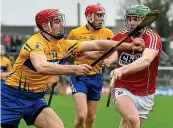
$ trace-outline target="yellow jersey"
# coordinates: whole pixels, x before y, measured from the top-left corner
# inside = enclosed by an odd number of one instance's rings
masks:
[[[11,68],[11,62],[7,57],[3,56],[0,58],[0,62],[1,72],[9,72]]]
[[[110,40],[113,36],[113,34],[111,30],[107,28],[103,27],[101,29],[97,30],[92,30],[92,31],[87,28],[87,25],[82,25],[84,26],[81,26],[77,28],[72,30],[68,36],[67,39],[74,40],[78,40],[79,42],[83,41],[94,40]],[[101,63],[101,62],[97,64],[93,67],[93,68],[90,74],[90,75],[97,74],[101,72],[102,72]],[[87,59],[83,59],[85,60],[75,61],[75,64],[87,64],[91,65],[91,64],[94,60]]]
[[[48,82],[52,79],[53,75],[45,75],[37,73],[36,69],[34,67],[31,62],[30,57],[36,54],[45,54],[48,62],[63,64],[67,62],[70,54],[73,50],[78,51],[76,52],[80,51],[81,45],[81,43],[79,43],[75,40],[63,40],[65,39],[58,40],[56,44],[51,42],[47,39],[42,34],[38,33],[36,34],[35,34],[27,40],[27,41],[22,47],[19,55],[15,62],[10,74],[7,78],[6,83],[8,85],[21,90],[25,90],[31,92],[44,92],[47,88]]]

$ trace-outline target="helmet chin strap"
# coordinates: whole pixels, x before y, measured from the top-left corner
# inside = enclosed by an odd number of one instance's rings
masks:
[[[146,29],[146,27],[142,29],[135,34],[133,35],[133,37],[138,37]],[[127,21],[126,21],[126,27],[128,31],[131,32],[133,29],[131,29],[128,27],[128,25],[127,25]],[[138,20],[138,26],[140,23],[139,20]],[[139,16],[137,16],[137,19],[139,19]],[[135,29],[135,28],[134,29]]]
[[[88,19],[89,26],[90,24],[91,26],[92,27],[96,30],[100,30],[102,27],[99,28],[94,26]]]
[[[92,14],[92,20],[89,19],[87,15],[87,21],[89,24],[90,26],[91,24],[91,28],[92,26],[95,30],[99,30],[103,27],[96,27],[92,24],[94,21],[94,14]],[[98,23],[99,23],[99,22],[98,21]]]

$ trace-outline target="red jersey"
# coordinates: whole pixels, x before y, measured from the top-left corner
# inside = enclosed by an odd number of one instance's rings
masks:
[[[161,51],[162,49],[161,37],[158,35],[156,31],[146,28],[142,36],[145,42],[145,48],[154,49],[158,51],[158,54],[148,67],[140,71],[133,74],[124,75],[118,80],[116,80],[115,85],[116,88],[124,88],[128,90],[132,93],[136,95],[143,96],[149,95],[155,93],[156,83],[157,72],[159,64]],[[119,59],[118,60],[117,67],[120,67],[131,63],[142,56],[142,52],[136,52],[134,53],[127,51],[123,52],[118,52]],[[113,37],[113,40],[119,41],[123,38],[128,34],[128,30],[124,30],[122,31]],[[132,38],[130,38],[125,41],[125,42],[130,43],[132,43]]]

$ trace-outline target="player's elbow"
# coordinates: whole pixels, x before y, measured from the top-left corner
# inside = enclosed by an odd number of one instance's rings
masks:
[[[151,66],[150,65],[152,61],[150,59],[146,58],[144,58],[144,63],[145,67]]]
[[[44,63],[41,63],[35,66],[37,73],[42,74],[46,74],[45,65]]]

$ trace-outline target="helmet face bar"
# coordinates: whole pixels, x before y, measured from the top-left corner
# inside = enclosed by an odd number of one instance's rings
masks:
[[[105,20],[105,10],[102,6],[98,5],[90,5],[86,7],[85,13],[88,23],[95,29],[101,29],[103,27]]]
[[[35,20],[38,28],[42,31],[53,37],[57,39],[59,39],[63,38],[63,37],[65,33],[66,22],[65,21],[65,15],[61,13],[58,9],[48,9],[38,12],[36,16],[35,15]],[[44,22],[45,23],[50,25],[54,22],[58,22],[61,23],[61,31],[60,33],[56,35],[52,35],[50,30],[50,32],[45,31],[42,26]],[[51,31],[51,26],[50,29]]]

